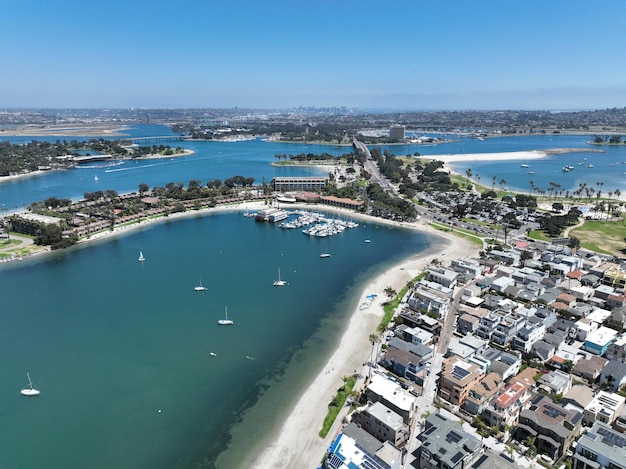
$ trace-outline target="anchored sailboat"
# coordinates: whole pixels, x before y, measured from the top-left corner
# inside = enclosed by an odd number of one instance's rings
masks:
[[[34,388],[29,374],[27,371],[27,376],[29,384],[28,387],[21,390],[21,394],[27,396],[36,396],[40,394],[39,390]]]
[[[278,280],[275,280],[273,283],[274,286],[284,286],[288,283],[286,281],[282,280],[281,281],[280,269],[279,267],[278,272]]]
[[[200,284],[193,289],[196,291],[205,291],[208,289],[202,285],[202,279],[200,279]]]
[[[138,261],[141,262],[145,261],[145,258],[141,250],[139,253]]]
[[[218,320],[218,324],[221,325],[233,325],[234,323],[232,320],[228,319],[227,309],[225,306],[225,318],[223,319]]]

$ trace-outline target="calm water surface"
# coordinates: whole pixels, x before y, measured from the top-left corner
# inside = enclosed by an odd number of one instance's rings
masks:
[[[167,222],[135,233],[0,269],[0,294],[3,300],[0,315],[0,420],[0,467],[91,467],[95,468],[178,467],[237,467],[275,425],[308,380],[324,365],[360,295],[360,284],[401,259],[424,252],[430,241],[420,233],[368,224],[333,237],[327,243],[334,257],[320,260],[319,254],[326,249],[326,241],[251,220],[235,212]],[[26,382],[26,370],[43,393],[37,398],[25,398],[18,393]],[[216,324],[226,309],[236,325],[222,328]],[[289,285],[283,288],[272,287],[278,268]],[[209,290],[200,294],[192,289],[201,280]],[[257,417],[252,421],[241,418],[252,409]],[[147,261],[136,261],[140,249]],[[237,435],[234,446],[229,447],[233,434]]]

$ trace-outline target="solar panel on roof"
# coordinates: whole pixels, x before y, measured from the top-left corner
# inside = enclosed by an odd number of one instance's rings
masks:
[[[463,453],[459,451],[452,457],[451,461],[456,464],[459,461],[464,457],[464,455]]]
[[[600,427],[595,431],[603,437],[602,442],[608,446],[615,446],[619,447],[624,448],[626,447],[626,438],[604,427]]]

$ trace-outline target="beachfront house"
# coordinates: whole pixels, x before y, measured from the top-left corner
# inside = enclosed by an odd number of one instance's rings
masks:
[[[402,455],[401,450],[388,441],[382,442],[354,423],[350,423],[343,428],[327,450],[323,465],[323,469],[338,469],[366,467],[376,469],[401,469]]]
[[[379,402],[398,414],[402,417],[404,423],[409,424],[415,410],[415,398],[401,387],[398,382],[378,373],[374,373],[366,389],[365,396],[369,402]]]
[[[352,421],[380,441],[388,441],[396,447],[401,448],[405,445],[409,437],[409,427],[403,421],[402,417],[379,402],[368,405],[363,409],[353,414]]]

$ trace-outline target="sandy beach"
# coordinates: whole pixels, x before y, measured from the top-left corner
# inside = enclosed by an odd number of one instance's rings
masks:
[[[370,359],[371,351],[369,336],[374,333],[383,315],[382,303],[387,300],[383,291],[388,285],[398,291],[414,278],[435,258],[445,261],[456,258],[462,258],[478,254],[478,250],[474,245],[467,241],[433,229],[424,221],[420,220],[414,223],[401,223],[387,222],[400,226],[419,230],[442,239],[435,248],[412,257],[395,266],[369,283],[362,291],[361,298],[374,293],[378,294],[377,299],[366,310],[355,309],[337,348],[328,362],[311,383],[292,409],[279,430],[272,438],[269,445],[256,457],[250,466],[255,468],[314,467],[322,460],[326,450],[338,432],[343,414],[337,420],[326,438],[322,439],[318,435],[327,411],[327,405],[333,398],[342,376],[352,375],[355,370],[363,375],[367,374],[362,364]],[[386,221],[375,218],[360,216],[363,218],[381,223]]]

